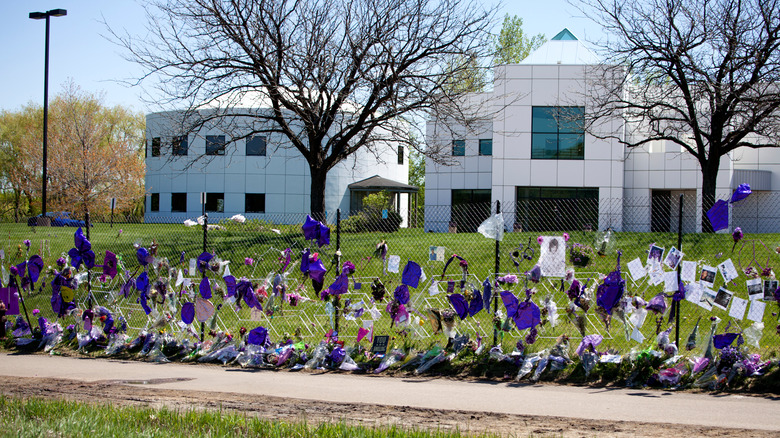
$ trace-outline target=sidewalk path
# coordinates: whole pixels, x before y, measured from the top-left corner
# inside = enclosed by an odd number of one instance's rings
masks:
[[[378,404],[424,408],[621,421],[632,421],[780,431],[780,416],[776,414],[780,404],[777,397],[680,393],[665,391],[522,384],[510,382],[457,381],[440,378],[400,378],[332,373],[247,370],[209,365],[164,364],[40,355],[16,355],[0,354],[0,376],[59,378],[87,381],[117,380],[135,384],[145,382],[158,388],[253,394],[324,401]]]

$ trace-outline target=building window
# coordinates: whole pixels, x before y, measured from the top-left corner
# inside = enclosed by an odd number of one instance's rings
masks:
[[[479,142],[479,155],[484,156],[491,156],[492,154],[492,139],[480,139]]]
[[[224,193],[206,193],[206,204],[205,208],[207,212],[224,212]]]
[[[266,156],[267,153],[266,148],[266,136],[252,136],[246,139],[246,156]]]
[[[171,212],[187,212],[187,193],[171,193]]]
[[[159,212],[160,208],[160,194],[158,193],[152,193],[150,197],[150,211],[157,212]]]
[[[171,143],[172,151],[172,155],[177,156],[188,156],[188,137],[185,135],[181,136],[173,136]]]
[[[594,230],[598,228],[599,188],[536,187],[516,187],[516,202],[515,227],[520,231],[549,231]]]
[[[245,193],[245,207],[244,211],[247,213],[265,213],[265,194],[259,193]]]
[[[398,155],[397,164],[402,165],[404,164],[404,146],[398,146]]]
[[[161,143],[161,138],[159,137],[154,137],[153,139],[152,137],[151,152],[151,156],[154,157],[159,157],[160,155]]]
[[[465,156],[465,140],[453,140],[452,145],[452,155],[455,156]]]
[[[206,155],[224,155],[225,153],[226,140],[224,135],[218,135],[212,136],[206,135]]]
[[[452,190],[451,194],[452,198],[451,207],[451,225],[457,226],[457,232],[476,232],[479,225],[491,215],[491,189],[462,189],[460,190]]]
[[[532,159],[546,159],[579,160],[584,159],[584,107],[532,107],[532,146],[531,155]]]

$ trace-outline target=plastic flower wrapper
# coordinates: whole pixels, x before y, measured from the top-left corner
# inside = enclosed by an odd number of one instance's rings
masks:
[[[224,365],[234,360],[238,356],[239,352],[234,343],[231,343],[217,350],[213,351],[208,354],[201,357],[198,361],[203,363],[216,362],[220,362]]]
[[[529,271],[526,274],[527,279],[534,283],[538,283],[541,280],[542,274],[540,266],[537,264]]]
[[[267,365],[264,359],[266,355],[266,349],[260,345],[248,344],[236,357],[236,362],[243,368],[259,368]]]
[[[754,322],[752,325],[744,329],[743,334],[746,343],[756,348],[760,348],[759,342],[763,335],[764,326],[764,322]]]
[[[663,293],[658,293],[649,301],[645,307],[648,310],[652,311],[657,314],[664,314],[666,310],[667,306],[665,301],[665,297]]]
[[[305,363],[304,368],[309,369],[316,369],[321,368],[329,353],[330,353],[327,342],[323,341],[317,345],[312,353],[311,358]]]
[[[732,235],[733,241],[734,239],[734,244],[732,248],[732,254],[737,244],[737,243],[743,239],[744,235],[741,228],[740,227],[736,227],[733,232]]]
[[[427,371],[435,365],[443,362],[452,360],[455,357],[455,353],[448,354],[444,351],[441,351],[433,357],[427,360],[421,365],[415,369],[415,374],[419,375]]]
[[[516,377],[516,380],[520,380],[531,372],[536,364],[538,364],[542,358],[542,354],[546,354],[546,351],[534,353],[525,357]]]
[[[595,354],[596,350],[595,348],[603,341],[603,336],[596,334],[592,334],[584,337],[575,352],[575,354],[582,357],[586,351],[594,352]]]
[[[129,340],[129,336],[124,333],[115,333],[109,336],[108,344],[104,353],[108,356],[112,356],[118,354],[126,349],[126,345]]]

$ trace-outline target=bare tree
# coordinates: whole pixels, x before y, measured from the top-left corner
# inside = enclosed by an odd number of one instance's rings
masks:
[[[450,62],[463,56],[488,56],[491,40],[489,32],[496,9],[485,9],[475,0],[177,0],[157,3],[148,11],[149,35],[142,38],[113,34],[134,60],[145,68],[147,77],[156,77],[168,103],[187,106],[190,131],[235,119],[231,116],[251,117],[257,121],[242,137],[260,133],[280,134],[286,141],[280,147],[295,148],[307,162],[311,173],[311,212],[318,213],[325,211],[325,184],[328,171],[361,148],[373,150],[386,141],[404,142],[413,147],[409,132],[418,129],[420,117],[435,117],[443,109],[450,117],[457,113],[453,106],[467,91],[445,86],[448,75],[468,69],[468,64]],[[248,111],[235,108],[254,92],[270,111]],[[427,154],[436,156],[437,150],[426,150]],[[205,104],[214,111],[201,111]]]
[[[609,38],[600,44],[607,56],[602,76],[597,77],[587,123],[589,132],[597,136],[610,136],[598,129],[599,122],[612,117],[624,117],[630,129],[626,136],[614,135],[628,147],[636,147],[658,140],[673,142],[697,159],[702,175],[703,210],[708,210],[714,201],[718,172],[722,157],[740,147],[759,148],[780,146],[780,88],[780,5],[777,0],[648,0],[633,2],[617,0],[587,0],[577,3],[585,14],[603,26]],[[712,230],[708,220],[702,219],[703,230]]]

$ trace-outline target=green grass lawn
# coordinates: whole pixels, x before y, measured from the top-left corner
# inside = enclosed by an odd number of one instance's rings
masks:
[[[266,420],[230,412],[206,410],[200,411],[178,411],[165,408],[125,407],[101,403],[89,404],[80,402],[34,398],[22,399],[0,395],[0,436],[66,436],[113,437],[117,436],[140,437],[177,437],[182,436],[219,437],[241,437],[245,436],[266,437],[317,437],[324,438],[347,437],[383,438],[398,437],[427,438],[458,438],[462,436],[496,437],[492,434],[463,435],[459,432],[431,431],[392,426],[380,427],[352,426],[342,422],[310,424],[304,420],[294,422]]]
[[[377,242],[387,240],[390,254],[400,256],[402,270],[407,260],[416,260],[429,278],[417,289],[412,289],[412,302],[421,325],[401,331],[390,327],[390,319],[384,309],[388,299],[378,305],[383,317],[375,322],[375,334],[388,334],[394,337],[394,343],[413,342],[420,346],[447,342],[442,334],[432,335],[425,317],[429,307],[449,307],[445,291],[431,298],[427,290],[432,278],[442,275],[444,262],[428,262],[429,246],[444,246],[448,257],[455,252],[469,262],[469,280],[481,290],[481,282],[494,271],[496,243],[478,234],[450,234],[426,233],[419,229],[403,229],[393,233],[369,233],[341,234],[342,261],[352,261],[357,266],[356,281],[362,283],[361,290],[354,290],[352,281],[349,293],[343,299],[368,302],[371,296],[368,284],[373,277],[380,277],[387,287],[389,298],[400,281],[400,273],[382,274],[382,262],[371,257]],[[260,279],[279,268],[279,251],[289,247],[297,257],[306,244],[298,226],[279,226],[251,221],[245,224],[226,223],[224,230],[209,230],[207,248],[221,258],[229,261],[233,276]],[[203,232],[201,227],[188,228],[179,224],[113,224],[99,223],[90,229],[90,238],[100,264],[106,249],[119,254],[130,273],[140,272],[133,243],[148,247],[154,243],[158,246],[158,257],[166,257],[172,267],[177,267],[184,251],[185,266],[203,250]],[[258,325],[268,326],[273,342],[298,331],[308,343],[320,340],[331,325],[324,303],[315,297],[309,282],[304,282],[297,266],[289,275],[290,291],[303,284],[299,292],[310,299],[294,307],[285,306],[273,315],[254,322],[246,308],[236,312],[226,305],[220,310],[217,326],[235,332],[242,326],[251,329]],[[737,268],[773,266],[780,259],[774,248],[780,244],[780,234],[747,235],[732,253],[733,240],[729,234],[690,234],[683,236],[682,250],[686,259],[714,266],[731,257]],[[663,285],[651,286],[646,279],[634,284],[625,265],[637,256],[644,262],[650,243],[669,249],[677,244],[677,235],[672,233],[615,233],[605,257],[597,256],[587,268],[577,268],[577,278],[584,281],[615,269],[617,249],[622,251],[621,264],[629,295],[636,295],[648,300],[663,290]],[[73,246],[73,228],[32,228],[19,224],[0,224],[0,246],[5,252],[4,266],[20,262],[19,249],[25,239],[31,240],[30,253],[42,254],[47,265],[53,265],[57,258]],[[613,348],[622,353],[654,346],[657,327],[668,328],[667,313],[659,325],[651,314],[640,331],[647,339],[641,344],[627,339],[622,322],[613,321],[608,331],[593,310],[597,307],[593,298],[586,333],[601,333],[606,340],[598,349]],[[576,346],[580,334],[564,312],[569,301],[560,289],[561,279],[542,279],[534,299],[538,304],[549,295],[558,306],[558,323],[554,328],[548,323],[540,328],[540,338],[530,351],[551,347],[559,335],[569,335]],[[522,273],[532,268],[540,253],[536,239],[541,233],[506,233],[500,245],[500,273]],[[120,311],[128,320],[132,331],[145,327],[147,319],[134,302],[136,298],[115,300],[120,280],[101,285],[95,274],[92,283],[97,303]],[[723,320],[718,331],[722,331],[730,319],[727,311],[716,309],[709,312],[687,301],[682,301],[680,339],[683,345],[700,317],[699,346],[703,346],[709,327],[709,316],[717,316]],[[765,326],[760,352],[776,352],[780,344],[775,328],[777,324],[776,303],[767,301],[763,321]],[[485,336],[488,343],[492,342],[492,316],[483,311],[459,324],[459,332]],[[47,286],[44,290],[25,297],[28,310],[39,308],[44,316],[54,319],[49,302],[51,288]],[[516,269],[510,257],[512,250],[529,242],[536,252],[532,261],[524,261]],[[336,245],[336,234],[333,226],[331,247],[318,250],[329,270],[325,287],[334,279],[335,271],[331,264]],[[361,320],[339,320],[341,339],[353,344]],[[569,242],[597,246],[597,232],[571,232]],[[748,298],[743,272],[729,287],[736,297]],[[501,336],[506,351],[527,333],[514,330]],[[447,270],[448,279],[460,280],[460,268],[454,263]],[[77,293],[78,301],[86,302],[86,287],[82,285]],[[746,319],[734,321],[743,329],[753,323]],[[723,279],[718,274],[713,290],[723,285]],[[244,264],[246,256],[255,259],[253,267]],[[77,321],[71,316],[63,321],[63,326]],[[522,284],[512,290],[522,297]],[[215,304],[221,303],[221,297],[214,297]],[[166,303],[157,306],[164,312]]]

